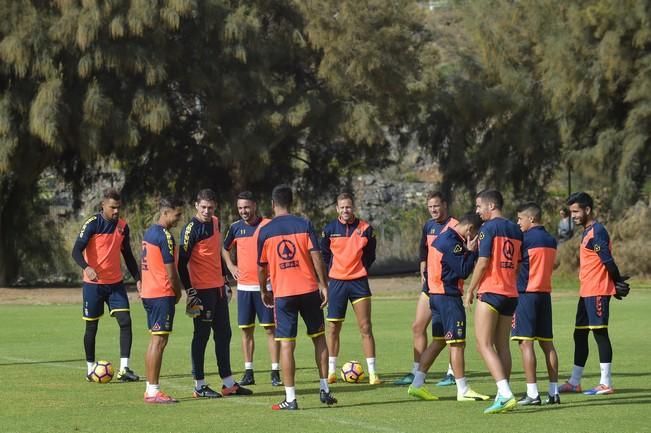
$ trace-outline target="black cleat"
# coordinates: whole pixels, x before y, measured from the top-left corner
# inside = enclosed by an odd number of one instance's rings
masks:
[[[202,385],[199,389],[195,388],[193,392],[193,397],[196,398],[206,398],[210,399],[217,398],[221,398],[222,396],[221,394],[217,392],[212,389],[207,385]]]
[[[117,379],[123,382],[135,382],[139,381],[139,376],[134,373],[129,367],[126,367],[117,374]]]
[[[545,402],[546,405],[555,404],[561,404],[560,395],[558,394],[556,394],[553,396],[549,394]]]
[[[221,392],[223,396],[239,396],[252,395],[254,392],[249,389],[243,387],[236,383],[230,387],[222,386]]]
[[[521,399],[516,402],[519,406],[540,405],[541,405],[541,402],[540,395],[538,395],[534,398],[529,397],[526,393]]]
[[[245,386],[250,385],[255,385],[254,373],[252,369],[246,369],[244,374],[240,381],[238,383]]]
[[[272,370],[271,373],[271,382],[272,386],[277,387],[275,386],[280,386],[282,385],[282,381],[280,377],[280,373],[279,370]]]
[[[329,406],[337,403],[337,399],[333,396],[331,392],[327,392],[321,388],[320,393],[320,401],[325,404]]]
[[[277,404],[272,405],[272,410],[298,410],[299,408],[297,402],[297,400],[293,400],[292,402],[288,402],[284,399],[283,401]]]

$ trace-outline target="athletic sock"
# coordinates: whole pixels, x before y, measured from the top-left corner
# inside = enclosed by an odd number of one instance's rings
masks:
[[[420,367],[420,363],[418,362],[414,362],[413,365],[411,373],[414,375],[418,372]]]
[[[236,383],[231,375],[222,379],[224,384],[227,388],[229,388],[235,385],[235,383]]]
[[[286,399],[287,402],[291,402],[295,400],[296,398],[295,391],[295,387],[285,387]]]
[[[87,374],[90,374],[92,371],[92,367],[93,369],[94,362],[88,362],[87,360]]]
[[[550,381],[549,386],[548,394],[552,396],[558,394],[558,382],[551,382]]]
[[[155,397],[160,390],[160,385],[158,384],[151,384],[147,382],[146,387],[146,393],[148,397]]]
[[[464,395],[468,391],[469,387],[467,383],[467,379],[464,377],[460,378],[455,378],[455,380],[457,388],[457,394],[460,395]]]
[[[371,375],[375,374],[375,366],[376,358],[372,357],[374,358],[366,358],[366,360],[368,368],[369,375]]]
[[[503,397],[508,399],[509,398],[513,397],[513,394],[511,390],[507,380],[506,379],[502,379],[502,380],[496,382],[497,387],[499,396]]]
[[[281,368],[279,368],[279,363],[271,363],[271,370],[273,371],[277,371]]]
[[[446,375],[450,376],[454,376],[454,372],[451,365],[452,364],[448,364],[448,369]]]
[[[571,385],[575,386],[579,385],[581,380],[584,368],[580,366],[574,365],[570,379],[568,381]]]
[[[198,379],[200,380],[195,380],[195,389],[199,390],[200,389],[204,386],[206,385],[206,383],[205,379]]]
[[[328,374],[330,375],[335,374],[336,370],[336,365],[337,357],[335,356],[330,356],[328,359]]]
[[[245,362],[244,364],[245,370],[253,370],[253,362]]]
[[[612,386],[611,367],[612,363],[600,363],[601,376],[600,383],[601,384],[609,386],[609,387]]]
[[[120,371],[124,371],[126,367],[127,369],[129,365],[129,359],[128,357],[124,358],[125,357],[121,358],[120,359]]]
[[[414,375],[414,379],[411,385],[416,388],[419,388],[423,385],[425,381],[426,373],[420,371],[416,371]]]
[[[327,378],[320,378],[320,390],[324,390],[327,394],[329,392],[329,388]]]
[[[537,387],[537,383],[528,383],[526,384],[527,390],[527,396],[531,398],[535,398],[540,395]]]

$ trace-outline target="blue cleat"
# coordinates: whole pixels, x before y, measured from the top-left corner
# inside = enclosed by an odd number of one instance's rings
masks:
[[[498,395],[493,404],[489,407],[484,410],[484,414],[491,414],[504,413],[511,410],[517,406],[517,402],[514,396],[508,398],[502,397]]]
[[[442,387],[456,385],[455,377],[453,375],[447,374],[446,375],[446,376],[439,381],[436,385],[437,386]]]

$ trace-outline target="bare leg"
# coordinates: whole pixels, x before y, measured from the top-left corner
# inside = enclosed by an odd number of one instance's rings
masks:
[[[313,342],[315,351],[315,360],[317,367],[319,371],[319,377],[322,379],[326,378],[328,374],[328,355],[329,355],[325,337],[324,335],[320,335],[313,338]],[[286,368],[283,360],[283,373]],[[288,386],[294,386],[292,385],[285,385]],[[294,367],[292,364],[292,370]]]
[[[343,321],[327,321],[327,348],[330,356],[338,356],[339,352],[340,344],[340,338],[339,338],[343,323]]]
[[[255,326],[245,328],[241,328],[242,332],[242,345],[243,357],[245,362],[252,362],[255,348],[254,336]]]
[[[357,320],[362,340],[362,347],[366,358],[375,358],[375,340],[372,332],[371,313],[371,298],[366,298],[358,302],[352,304]]]
[[[415,320],[412,325],[413,349],[413,358],[414,362],[419,362],[420,359],[423,352],[427,346],[427,328],[431,320],[431,313],[429,305],[429,298],[421,292],[418,299],[417,303]]]
[[[280,345],[278,341],[276,341],[274,336],[275,328],[274,326],[268,326],[264,327],[267,338],[267,342],[270,358],[272,363],[278,363],[280,358]]]
[[[501,360],[496,351],[494,345],[494,340],[498,325],[499,314],[483,302],[478,302],[475,311],[475,321],[474,325],[477,344],[477,349],[484,360],[489,371],[496,382],[507,378]]]
[[[536,371],[536,358],[534,350],[533,341],[528,340],[519,341],[519,347],[521,352],[526,383],[532,384],[537,382]]]
[[[294,340],[290,341],[284,340],[280,342],[280,356],[281,362],[283,366],[282,372],[283,380],[285,387],[294,387],[295,371],[295,367],[294,352],[296,344]],[[327,369],[327,350],[326,352],[326,371]]]
[[[168,334],[164,334],[162,335],[151,335],[150,342],[145,355],[145,363],[147,382],[154,385],[159,384],[159,380],[163,354],[165,348],[168,340]]]
[[[549,379],[550,382],[558,382],[558,358],[556,350],[554,346],[553,341],[539,341],[540,346],[544,353],[546,362]]]

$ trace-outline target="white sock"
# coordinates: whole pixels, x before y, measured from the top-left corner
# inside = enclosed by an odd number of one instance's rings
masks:
[[[159,391],[160,389],[160,385],[158,384],[151,384],[147,382],[146,385],[146,392],[148,397],[155,397]]]
[[[94,364],[94,362],[87,362],[87,374],[90,374],[92,372],[92,368]]]
[[[574,365],[570,379],[568,381],[571,385],[575,386],[579,385],[581,380],[584,368],[576,365]]]
[[[550,382],[549,385],[548,394],[552,396],[555,396],[557,393],[558,395],[558,383],[556,382]]]
[[[455,378],[457,389],[457,394],[460,395],[465,395],[465,394],[469,389],[469,387],[467,383],[467,379],[464,377],[460,378]]]
[[[285,387],[286,396],[286,400],[287,402],[291,402],[295,400],[296,398],[295,391],[295,387]]]
[[[411,385],[412,386],[416,388],[419,388],[423,386],[425,380],[426,374],[426,373],[420,371],[416,371],[414,375],[414,379]]]
[[[372,357],[374,358],[366,358],[367,365],[368,367],[368,371],[369,375],[375,374],[375,366],[376,358]]]
[[[246,362],[244,363],[245,369],[246,370],[253,370],[253,362]]]
[[[611,367],[612,363],[600,363],[601,376],[600,383],[608,386],[612,386]]]
[[[120,358],[120,370],[118,371],[124,371],[125,368],[128,368],[129,364],[129,358]]]
[[[537,387],[537,383],[528,383],[526,384],[527,390],[527,396],[531,398],[536,398],[539,394],[538,388]]]
[[[281,368],[279,368],[279,363],[271,363],[271,370],[276,371],[277,371]]]
[[[336,370],[336,365],[337,357],[335,356],[330,356],[328,359],[328,374],[330,375],[335,374]]]
[[[513,397],[513,394],[511,390],[507,380],[503,379],[504,380],[497,381],[496,383],[498,390],[498,395],[505,398],[509,398]]]
[[[327,394],[329,392],[329,388],[327,380],[327,378],[320,378],[320,390],[324,390]]]
[[[414,362],[413,365],[411,373],[414,375],[418,372],[420,367],[420,363],[418,362]]]
[[[195,389],[197,389],[197,390],[206,385],[206,383],[205,379],[201,379],[199,380],[195,380]]]
[[[452,364],[448,364],[448,369],[446,375],[450,376],[454,376],[454,372],[451,365]]]
[[[224,384],[227,388],[231,387],[235,385],[235,382],[232,376],[232,375],[222,379]]]

